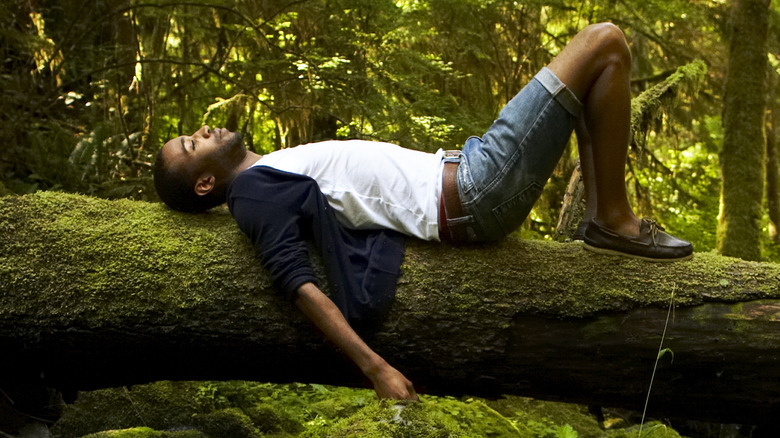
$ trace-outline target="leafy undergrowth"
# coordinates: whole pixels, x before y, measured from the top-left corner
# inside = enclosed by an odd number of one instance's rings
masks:
[[[125,388],[113,388],[80,393],[76,401],[66,407],[62,417],[51,429],[53,436],[67,438],[164,438],[347,437],[540,437],[544,438],[637,437],[638,427],[605,429],[603,425],[615,423],[614,419],[601,424],[582,406],[511,397],[493,401],[471,398],[461,400],[449,397],[422,396],[419,403],[377,401],[373,391],[311,384],[272,384],[241,381],[219,382],[175,382],[165,381]],[[644,425],[642,438],[680,437],[675,431],[659,423]]]

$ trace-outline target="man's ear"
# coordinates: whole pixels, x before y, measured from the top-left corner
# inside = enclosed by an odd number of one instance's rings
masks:
[[[194,189],[195,193],[201,196],[208,194],[214,188],[216,180],[214,175],[210,174],[202,174],[196,181],[195,187]]]

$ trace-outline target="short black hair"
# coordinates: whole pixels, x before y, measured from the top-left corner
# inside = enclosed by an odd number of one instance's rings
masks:
[[[197,175],[196,171],[171,167],[162,155],[162,148],[158,151],[154,164],[153,178],[155,188],[160,199],[171,208],[178,211],[195,213],[204,211],[222,204],[226,201],[225,191],[217,187],[206,195],[199,195],[194,191]]]

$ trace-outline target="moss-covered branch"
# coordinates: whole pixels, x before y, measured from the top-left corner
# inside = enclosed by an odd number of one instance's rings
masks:
[[[706,64],[701,60],[696,60],[680,67],[666,79],[644,91],[638,96],[632,99],[631,106],[631,128],[634,133],[646,130],[649,123],[657,117],[659,110],[663,105],[674,101],[681,92],[687,91],[695,91],[707,73]]]
[[[769,420],[779,407],[780,379],[780,265],[746,262],[709,253],[697,254],[690,263],[654,264],[588,253],[577,245],[508,239],[497,245],[458,247],[409,240],[395,305],[379,330],[363,334],[372,346],[411,378],[420,390],[439,393],[516,394],[641,409],[672,296],[675,307],[663,347],[672,348],[675,359],[661,358],[649,409],[657,413],[748,423]],[[1,365],[8,372],[41,371],[55,384],[82,388],[163,379],[243,379],[362,384],[358,371],[329,346],[289,304],[276,296],[250,245],[224,210],[196,216],[172,212],[157,204],[129,201],[108,201],[76,195],[41,193],[29,196],[0,198],[0,350],[14,359]]]

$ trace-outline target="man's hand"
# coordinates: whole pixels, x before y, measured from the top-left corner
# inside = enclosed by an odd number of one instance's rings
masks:
[[[366,374],[372,382],[376,393],[379,398],[384,398],[404,400],[419,400],[412,383],[400,372],[382,360],[383,363],[374,370],[368,371]]]
[[[382,398],[417,400],[417,395],[411,382],[365,344],[349,325],[334,303],[312,283],[306,283],[299,288],[295,302],[297,306],[323,333],[327,338],[333,342],[352,360],[371,381],[378,396]]]

